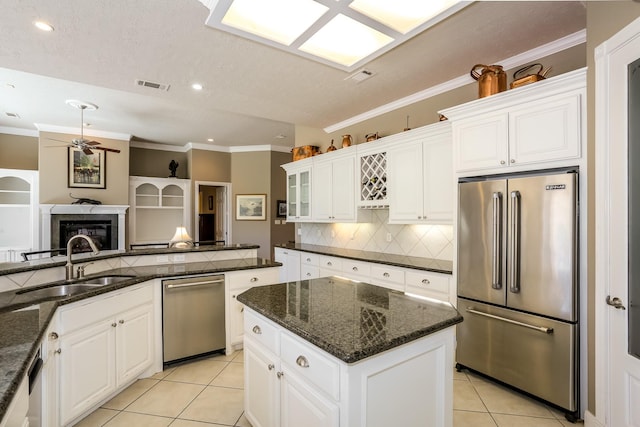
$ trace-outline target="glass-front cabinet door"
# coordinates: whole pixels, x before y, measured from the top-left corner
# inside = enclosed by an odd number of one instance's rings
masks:
[[[286,168],[287,172],[287,220],[293,222],[298,222],[309,221],[311,218],[311,167],[309,166],[291,168],[289,163]]]

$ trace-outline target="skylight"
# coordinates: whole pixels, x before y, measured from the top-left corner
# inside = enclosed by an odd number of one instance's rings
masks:
[[[211,27],[240,36],[347,71],[352,71],[439,22],[471,3],[454,0],[207,0],[199,0],[210,8],[210,14],[205,23]]]

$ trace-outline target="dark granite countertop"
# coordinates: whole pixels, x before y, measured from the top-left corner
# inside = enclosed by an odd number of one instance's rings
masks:
[[[260,245],[250,244],[236,244],[225,246],[214,245],[208,246],[198,246],[191,248],[184,249],[176,248],[144,248],[125,251],[119,250],[107,251],[103,251],[96,255],[92,255],[90,251],[84,254],[80,253],[78,254],[74,253],[73,258],[74,263],[77,263],[84,258],[91,258],[91,261],[120,257],[163,254],[170,254],[190,252],[201,252],[220,251],[250,249],[258,249]],[[11,274],[59,266],[64,266],[66,262],[66,256],[56,256],[54,257],[41,259],[30,261],[6,263],[0,263],[0,275]]]
[[[277,247],[325,255],[336,256],[351,259],[395,266],[424,270],[447,274],[452,274],[453,265],[452,261],[434,259],[368,251],[330,247],[317,245],[294,243],[284,243],[273,246]]]
[[[0,364],[0,419],[1,421],[28,368],[39,347],[42,337],[56,310],[60,306],[157,278],[216,273],[261,268],[277,267],[283,264],[257,259],[232,259],[230,260],[122,268],[115,269],[88,276],[84,279],[109,275],[130,275],[134,277],[113,285],[107,285],[69,297],[50,300],[29,297],[29,293],[16,294],[16,290],[0,293]],[[78,282],[77,281],[59,281],[28,289],[37,289],[67,283]]]
[[[463,319],[456,309],[445,303],[438,303],[408,296],[401,292],[364,283],[333,277],[327,277],[252,288],[239,295],[238,301],[330,354],[347,363],[353,363],[459,323]]]

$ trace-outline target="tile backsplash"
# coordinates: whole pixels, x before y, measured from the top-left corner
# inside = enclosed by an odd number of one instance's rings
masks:
[[[453,257],[453,230],[451,225],[410,225],[388,224],[388,210],[370,210],[370,222],[325,224],[321,223],[299,223],[302,234],[298,236],[300,243],[396,254],[452,261]]]

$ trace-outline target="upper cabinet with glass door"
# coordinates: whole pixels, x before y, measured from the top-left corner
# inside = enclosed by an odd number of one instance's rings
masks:
[[[311,221],[312,216],[311,207],[311,158],[301,160],[283,165],[282,166],[287,174],[287,221],[294,222],[300,222]]]

